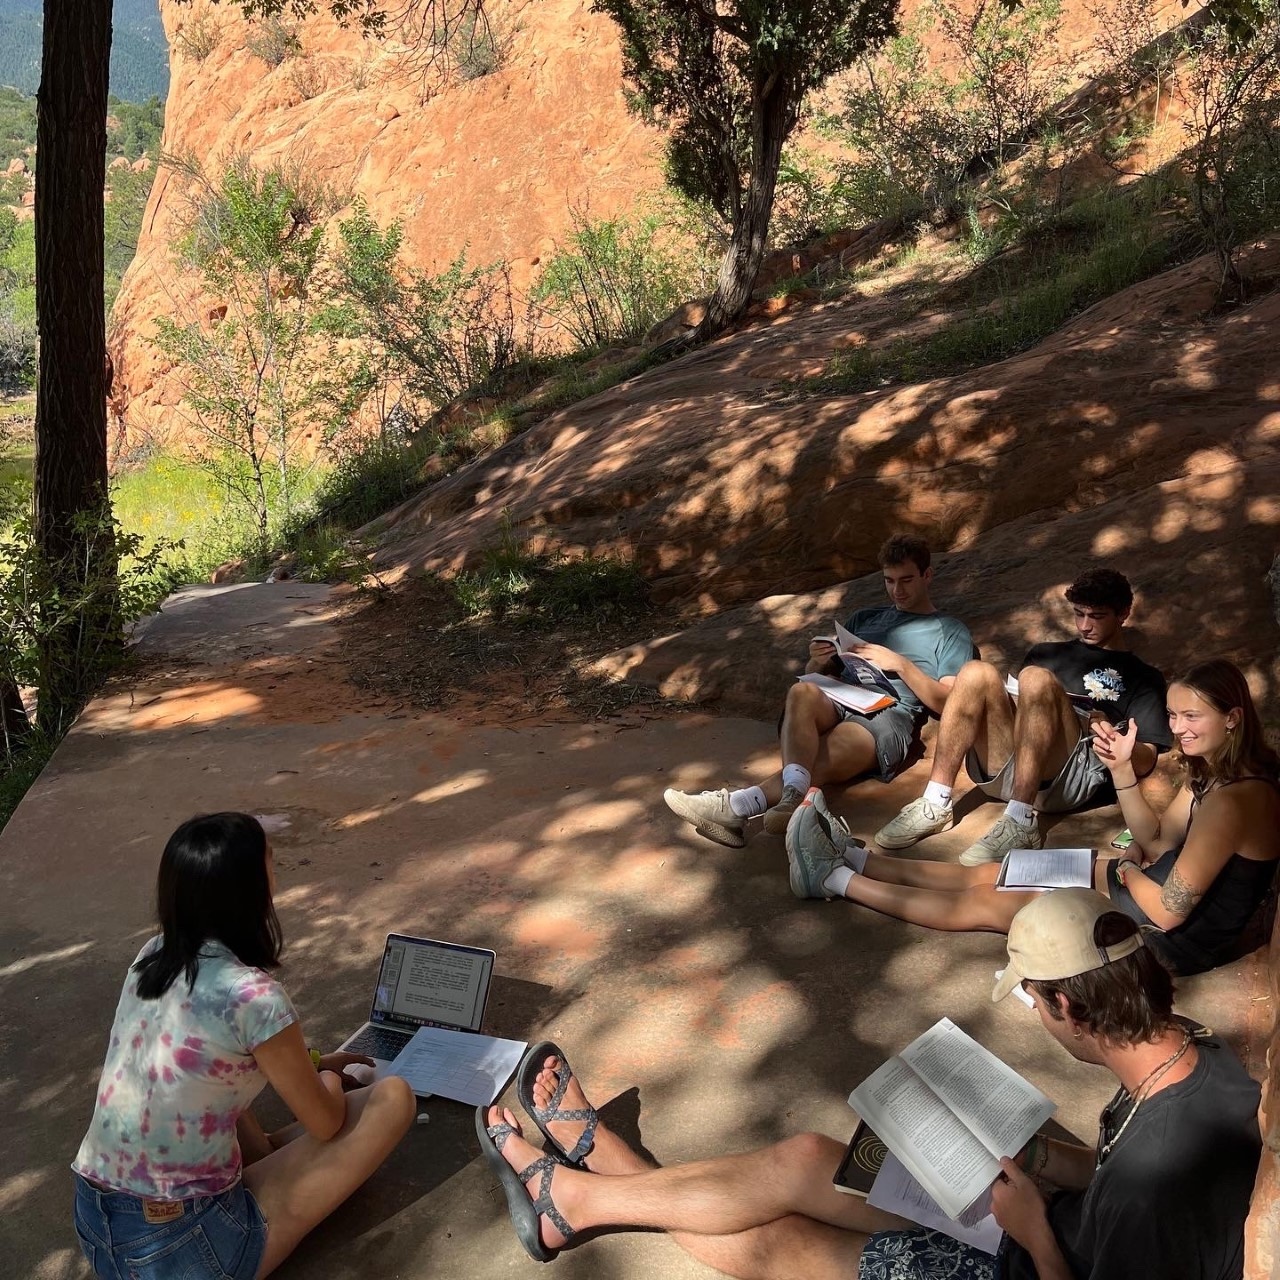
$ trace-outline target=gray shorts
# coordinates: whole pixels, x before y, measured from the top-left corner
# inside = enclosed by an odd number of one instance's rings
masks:
[[[892,781],[906,762],[916,736],[915,718],[907,708],[900,704],[891,705],[869,716],[834,703],[840,723],[852,721],[863,725],[871,734],[875,743],[879,779],[886,782]]]
[[[1087,728],[1087,720],[1082,718],[1080,739],[1056,776],[1049,780],[1042,780],[1041,787],[1035,799],[1035,808],[1041,812],[1058,813],[1070,812],[1086,804],[1110,784],[1109,772],[1093,750],[1092,737]],[[987,774],[975,752],[971,749],[965,757],[965,767],[969,776],[985,794],[994,799],[1009,801],[1012,797],[1014,777],[1014,761],[1010,757],[994,775]]]

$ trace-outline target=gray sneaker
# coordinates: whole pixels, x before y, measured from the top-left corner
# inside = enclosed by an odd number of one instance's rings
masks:
[[[952,805],[937,805],[921,796],[905,806],[897,816],[889,821],[874,837],[875,843],[883,849],[896,850],[908,848],[926,837],[948,830],[956,823]]]
[[[745,831],[746,819],[735,815],[729,804],[729,789],[696,793],[686,793],[669,787],[663,794],[664,802],[677,816],[694,825],[697,833],[714,842],[728,847],[741,848],[746,844]]]
[[[763,819],[763,827],[766,832],[776,835],[781,835],[785,833],[792,816],[805,800],[805,792],[793,786],[785,786],[780,801],[765,812]]]
[[[1043,849],[1043,837],[1035,818],[1029,825],[1019,822],[1006,813],[995,823],[985,835],[960,854],[959,860],[962,865],[972,867],[1001,861],[1010,850],[1018,848]]]
[[[819,789],[811,788],[805,799],[795,811],[786,829],[786,849],[788,857],[790,887],[797,898],[816,898],[829,899],[833,896],[822,885],[832,871],[844,865],[844,850],[852,839],[846,824],[827,810]]]

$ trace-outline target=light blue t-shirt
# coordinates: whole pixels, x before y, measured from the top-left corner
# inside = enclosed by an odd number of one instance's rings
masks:
[[[963,665],[974,657],[974,644],[968,628],[958,619],[942,613],[921,614],[902,611],[894,605],[857,610],[846,624],[849,630],[866,642],[884,646],[908,659],[933,679],[955,676]],[[888,673],[901,703],[918,719],[926,715],[926,709],[909,687],[893,673]]]

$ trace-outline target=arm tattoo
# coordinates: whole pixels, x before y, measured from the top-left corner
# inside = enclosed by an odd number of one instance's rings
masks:
[[[1176,865],[1171,871],[1162,889],[1161,896],[1161,905],[1172,914],[1185,918],[1190,915],[1196,904],[1204,894],[1194,888],[1179,874]]]

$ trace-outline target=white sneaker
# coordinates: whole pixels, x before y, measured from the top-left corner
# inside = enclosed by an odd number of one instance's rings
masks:
[[[954,809],[950,804],[938,805],[922,796],[908,804],[875,835],[874,842],[883,849],[896,850],[908,848],[926,837],[946,831],[955,825]]]
[[[694,825],[697,833],[712,841],[728,847],[739,848],[745,845],[745,831],[746,819],[735,814],[729,804],[729,789],[696,793],[686,793],[669,787],[663,794],[664,802],[677,816]]]
[[[960,854],[959,861],[962,865],[971,867],[1001,861],[1012,848],[1043,849],[1043,838],[1036,820],[1026,825],[1005,813],[984,836]]]

